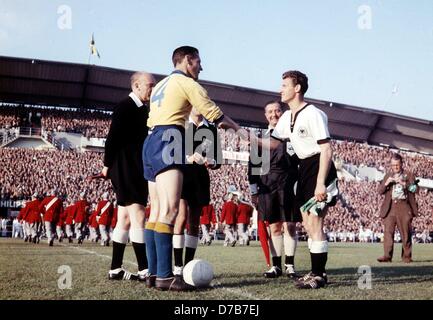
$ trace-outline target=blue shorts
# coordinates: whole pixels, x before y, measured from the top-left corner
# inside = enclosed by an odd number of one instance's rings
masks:
[[[183,127],[174,125],[166,125],[164,126],[156,126],[147,137],[143,145],[142,155],[144,174],[144,178],[149,181],[155,182],[156,176],[161,173],[170,169],[177,168],[182,169],[186,162],[185,151],[185,130]]]

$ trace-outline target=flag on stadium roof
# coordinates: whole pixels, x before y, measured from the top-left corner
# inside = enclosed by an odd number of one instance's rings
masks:
[[[100,55],[95,45],[94,35],[92,32],[92,36],[90,44],[91,55],[97,55],[99,59],[100,57]]]

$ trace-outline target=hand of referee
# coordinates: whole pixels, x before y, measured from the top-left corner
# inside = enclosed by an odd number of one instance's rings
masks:
[[[101,174],[106,180],[108,177],[108,170],[109,168],[105,166],[104,166],[101,172]]]

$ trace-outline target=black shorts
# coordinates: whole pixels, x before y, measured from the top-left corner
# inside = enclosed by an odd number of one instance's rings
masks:
[[[300,211],[295,208],[294,186],[295,181],[294,177],[286,177],[282,179],[281,176],[273,178],[271,173],[266,176],[266,180],[262,180],[260,187],[258,209],[261,220],[267,221],[272,224],[278,222],[298,222],[302,221]],[[269,180],[280,181],[277,184],[269,183]]]
[[[193,164],[189,164],[184,166],[183,170],[183,181],[181,199],[186,200],[190,207],[202,207],[210,203],[210,181],[209,174],[206,167],[203,165]]]
[[[148,185],[143,176],[143,167],[141,157],[141,145],[137,146],[128,146],[119,151],[112,165],[109,169],[108,174],[113,186],[114,192],[115,192],[118,205],[125,206],[135,203],[145,206],[147,204],[148,194]]]
[[[317,181],[317,176],[319,171],[320,161],[320,153],[313,156],[305,159],[300,159],[299,171],[299,175],[297,187],[296,192],[296,205],[299,210],[310,198],[314,197],[315,190]],[[325,181],[325,185],[327,186],[337,178],[337,172],[333,161],[331,161],[331,165],[329,170],[328,175]],[[336,203],[336,196],[328,205],[326,206],[334,206]]]

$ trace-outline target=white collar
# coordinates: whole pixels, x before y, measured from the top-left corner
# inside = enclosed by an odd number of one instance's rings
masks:
[[[189,122],[194,124],[198,127],[203,126],[201,125],[206,125],[204,126],[209,127],[209,124],[207,120],[203,117],[201,122],[197,125],[191,117],[191,115],[189,118]]]
[[[139,107],[143,106],[143,103],[137,96],[134,92],[131,92],[129,95],[130,98],[134,101],[138,108]]]
[[[274,127],[273,127],[270,125],[268,125],[268,129],[266,130],[265,135],[269,134],[270,131],[276,128]]]

